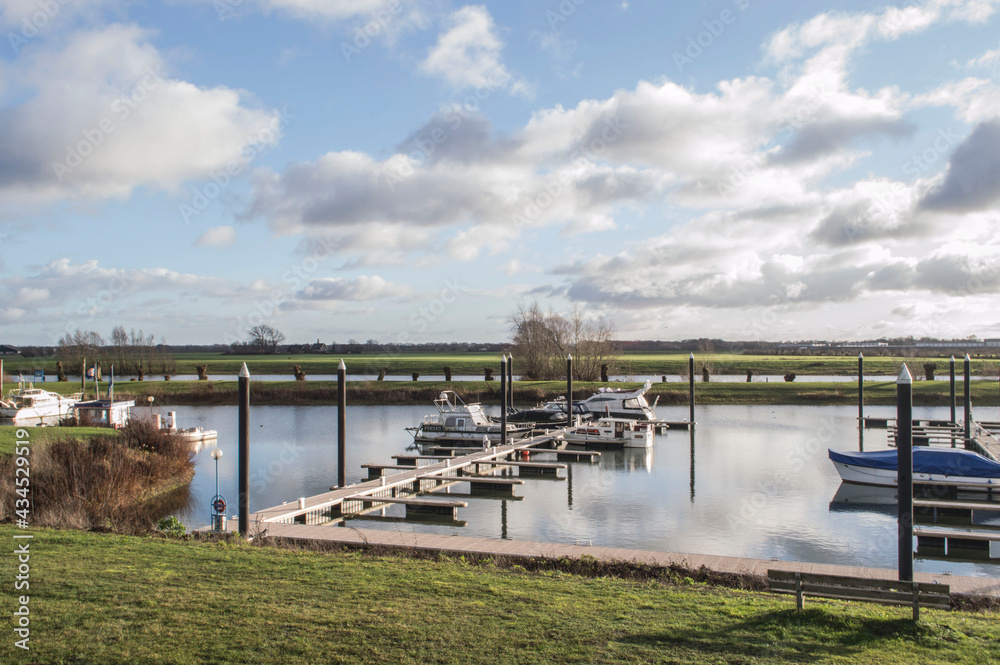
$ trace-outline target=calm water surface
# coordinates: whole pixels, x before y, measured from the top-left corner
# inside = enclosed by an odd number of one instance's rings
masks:
[[[657,436],[653,450],[605,452],[598,463],[570,463],[567,480],[530,479],[515,490],[524,500],[473,499],[458,514],[467,526],[352,520],[351,524],[372,528],[635,548],[894,568],[896,564],[895,506],[867,505],[886,498],[845,486],[827,457],[827,448],[858,449],[857,407],[747,406],[708,406],[698,408],[695,439],[683,430]],[[336,481],[336,409],[332,407],[259,407],[251,410],[250,511],[327,491]],[[407,451],[412,439],[404,428],[415,424],[433,408],[417,406],[356,406],[348,408],[347,480],[350,484],[368,478],[359,465],[366,462],[391,463],[391,455]],[[175,407],[182,427],[199,425],[219,431],[218,445],[225,453],[219,463],[220,487],[234,515],[237,498],[237,408],[223,407]],[[215,487],[215,463],[205,449],[196,455],[196,474],[191,486],[191,505],[177,516],[189,527],[207,526]],[[1000,577],[1000,558],[989,564],[917,559],[916,570]],[[886,449],[885,430],[865,431],[865,450]],[[687,407],[657,407],[658,416],[668,420],[686,420]],[[916,417],[947,418],[948,408],[917,408]],[[893,407],[869,407],[865,415],[894,417]],[[403,516],[403,505],[387,508],[385,516]],[[1000,515],[988,521],[1000,527]]]

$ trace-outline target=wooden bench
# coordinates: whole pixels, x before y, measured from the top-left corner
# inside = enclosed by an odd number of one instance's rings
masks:
[[[794,572],[768,569],[768,583],[770,592],[795,594],[797,610],[803,609],[805,596],[810,596],[844,600],[855,600],[887,604],[912,606],[914,622],[918,620],[920,606],[939,609],[950,609],[950,586],[940,584],[876,579]]]

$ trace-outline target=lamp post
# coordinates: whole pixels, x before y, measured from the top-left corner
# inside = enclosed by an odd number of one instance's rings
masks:
[[[219,490],[219,468],[218,463],[223,454],[222,450],[217,447],[211,451],[210,455],[215,461],[215,470],[216,490],[212,505],[213,511],[213,529],[217,531],[225,531],[225,515],[224,500],[221,496]],[[222,508],[221,515],[219,508]]]

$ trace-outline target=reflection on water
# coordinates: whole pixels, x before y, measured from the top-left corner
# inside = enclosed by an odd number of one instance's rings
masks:
[[[895,568],[896,515],[876,510],[841,510],[834,506],[841,485],[839,476],[827,457],[827,448],[857,449],[857,407],[743,406],[708,406],[697,409],[697,433],[681,430],[657,436],[653,450],[604,451],[598,462],[570,462],[564,479],[532,478],[516,489],[524,501],[470,498],[458,515],[468,526],[370,521],[352,523],[373,528],[569,543],[590,541],[596,545]],[[327,491],[336,481],[336,407],[254,407],[251,412],[250,511]],[[368,477],[360,465],[366,462],[386,463],[413,444],[405,429],[433,410],[431,406],[348,407],[347,481],[352,484]],[[223,457],[219,462],[220,488],[230,506],[236,506],[236,407],[176,407],[181,423],[218,430]],[[196,456],[196,474],[190,488],[192,505],[177,516],[188,526],[207,526],[215,487],[214,462],[205,450]],[[1000,565],[929,561],[917,560],[916,570],[997,576]],[[658,406],[656,415],[666,420],[686,420],[687,406]],[[867,450],[886,449],[885,430],[868,430],[864,444]],[[915,408],[916,418],[947,418],[946,408]],[[378,513],[386,518],[404,518],[406,507],[396,505]],[[868,407],[866,415],[891,418],[894,407]],[[468,492],[467,486],[456,485],[455,492]],[[1000,514],[994,514],[991,523],[1000,525]]]

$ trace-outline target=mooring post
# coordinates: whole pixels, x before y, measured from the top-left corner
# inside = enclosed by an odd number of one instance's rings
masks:
[[[858,358],[858,413],[859,429],[863,429],[864,421],[864,417],[863,413],[864,407],[864,390],[863,383],[864,377],[863,364],[864,360],[863,353],[859,353]]]
[[[897,435],[896,439],[897,457],[898,533],[898,576],[900,581],[913,581],[913,489],[912,466],[912,377],[904,362],[897,380]]]
[[[967,441],[971,439],[971,424],[972,420],[971,413],[971,360],[969,354],[967,353],[964,360],[964,434]]]
[[[238,421],[238,526],[240,535],[245,538],[249,536],[249,497],[248,493],[249,443],[250,374],[245,362],[239,372],[238,385],[239,398]]]
[[[689,427],[694,427],[695,417],[695,390],[694,367],[694,357],[692,352],[689,358]]]
[[[501,386],[501,430],[500,443],[502,446],[507,444],[507,406],[508,402],[507,385],[507,360],[506,355],[502,355],[500,364]]]
[[[513,355],[508,355],[508,360],[507,365],[508,375],[507,388],[508,392],[507,405],[509,409],[513,409],[513,376],[512,372],[513,360]]]
[[[568,427],[573,427],[573,407],[572,384],[572,358],[571,354],[567,354],[567,415]]]
[[[950,363],[950,422],[953,424],[957,424],[956,415],[956,362],[954,356],[951,356]]]
[[[342,358],[338,367],[338,487],[346,487],[346,366]]]

